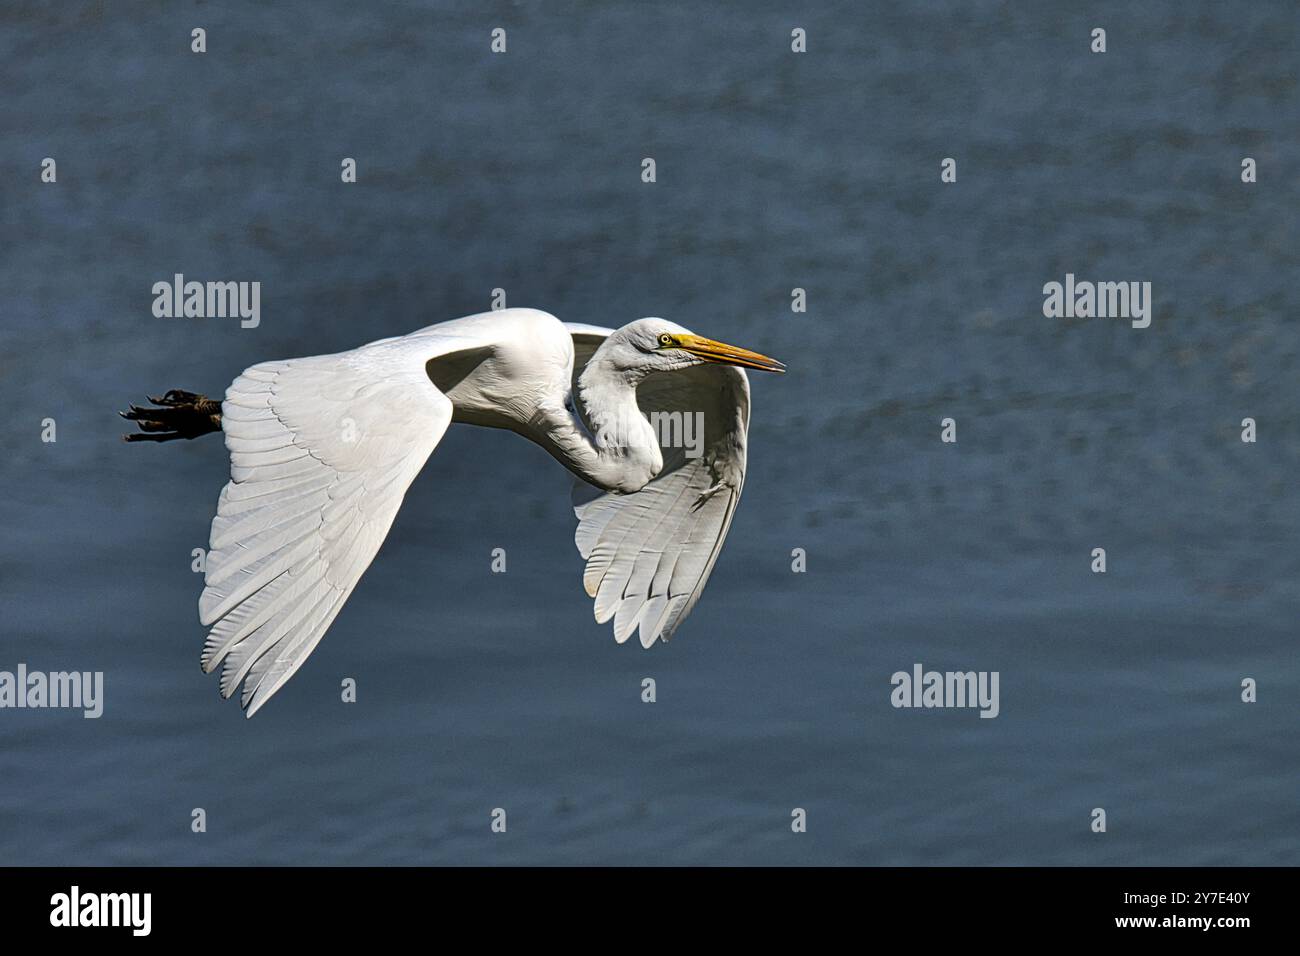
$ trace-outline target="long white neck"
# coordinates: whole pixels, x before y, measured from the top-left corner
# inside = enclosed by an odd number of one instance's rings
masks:
[[[605,490],[626,493],[637,492],[662,470],[663,460],[655,431],[639,409],[636,400],[636,384],[643,375],[630,371],[616,369],[598,350],[581,373],[573,401],[581,403],[590,430],[571,404],[547,416],[545,447],[562,463],[581,478]]]

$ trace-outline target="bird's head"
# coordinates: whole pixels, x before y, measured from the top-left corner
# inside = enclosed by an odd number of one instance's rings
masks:
[[[764,371],[785,372],[785,364],[764,355],[697,335],[677,324],[660,318],[644,318],[626,325],[610,336],[610,358],[622,369],[648,374],[661,371],[671,371],[703,364],[724,364]]]

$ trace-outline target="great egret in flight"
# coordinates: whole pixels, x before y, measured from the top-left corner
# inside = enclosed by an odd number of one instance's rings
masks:
[[[718,556],[739,499],[745,478],[749,390],[744,368],[783,372],[775,359],[702,337],[661,318],[643,318],[617,330],[562,322],[544,312],[516,307],[453,320],[337,354],[267,362],[250,367],[228,387],[223,404],[178,389],[122,414],[142,429],[126,439],[164,441],[223,430],[231,462],[231,478],[220,496],[212,528],[199,616],[210,629],[200,661],[206,673],[221,667],[220,690],[227,699],[242,681],[241,703],[249,718],[291,677],[320,640],[382,544],[409,486],[452,421],[508,429],[536,442],[583,481],[575,484],[576,543],[586,563],[583,581],[599,624],[613,619],[614,638],[622,644],[638,628],[643,647],[670,637],[696,603]],[[695,456],[675,442],[663,447],[651,419],[673,413],[691,415],[704,429]]]

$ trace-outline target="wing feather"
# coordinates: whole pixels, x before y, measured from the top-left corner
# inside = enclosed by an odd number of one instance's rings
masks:
[[[334,355],[262,363],[247,370],[230,385],[223,404],[223,427],[231,461],[231,480],[223,490],[212,526],[200,617],[210,628],[201,660],[206,673],[221,668],[220,690],[228,698],[242,682],[241,702],[250,718],[293,674],[318,643],[381,546],[411,482],[442,437],[452,418],[452,402],[430,382],[424,363],[468,344],[455,338],[418,333]]]
[[[579,520],[574,540],[585,563],[583,587],[594,600],[593,612],[598,623],[613,621],[614,638],[621,644],[639,629],[641,645],[648,648],[657,640],[667,641],[697,603],[722,547],[743,488],[750,393],[744,370],[730,366],[708,365],[651,376],[638,389],[638,403],[643,413],[702,413],[704,429],[701,454],[691,458],[683,447],[663,447],[664,469],[648,486],[631,495],[606,494],[580,481],[574,488],[575,513]],[[568,323],[575,347],[575,377],[611,330]]]

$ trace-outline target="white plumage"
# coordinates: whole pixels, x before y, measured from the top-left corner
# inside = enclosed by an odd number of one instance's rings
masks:
[[[637,401],[642,413],[702,411],[705,426],[700,457],[687,458],[685,447],[663,448],[664,465],[657,478],[633,495],[602,493],[584,482],[574,484],[574,505],[579,524],[574,541],[587,564],[582,581],[589,596],[595,598],[595,619],[602,624],[613,618],[615,639],[622,644],[639,627],[641,644],[648,649],[657,637],[666,641],[697,602],[717,558],[742,491],[746,464],[746,437],[749,415],[749,387],[742,369],[723,365],[700,365],[645,379],[637,389]],[[584,345],[597,346],[593,336],[573,333],[581,357]]]
[[[232,468],[212,524],[200,618],[210,629],[201,659],[206,672],[221,667],[220,690],[228,698],[242,681],[241,703],[250,717],[288,680],[316,646],[380,548],[410,484],[453,421],[511,429],[538,443],[582,479],[575,485],[576,543],[587,564],[582,580],[601,624],[610,620],[619,643],[639,629],[642,646],[668,639],[697,602],[722,546],[744,484],[750,394],[743,366],[781,371],[775,360],[693,335],[668,321],[646,318],[617,330],[563,323],[542,311],[510,309],[455,320],[337,354],[263,363],[247,369],[227,389],[221,419]],[[683,447],[661,446],[645,416],[673,411],[696,415],[705,428],[698,458]]]

